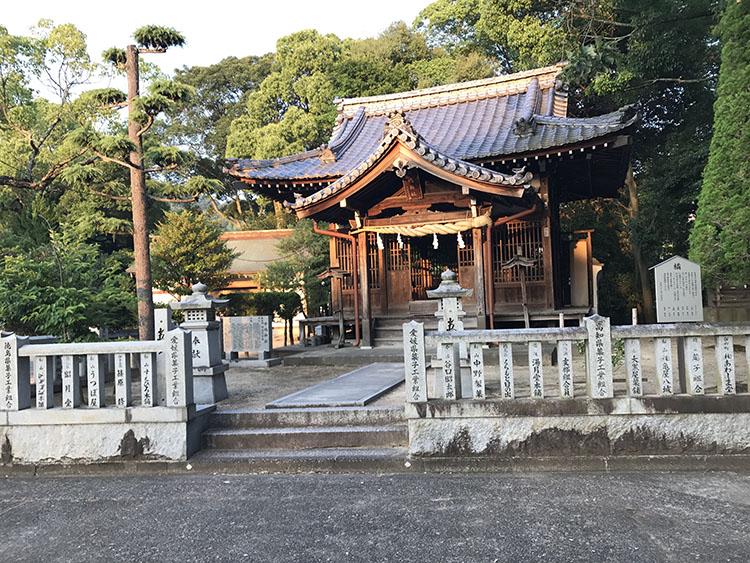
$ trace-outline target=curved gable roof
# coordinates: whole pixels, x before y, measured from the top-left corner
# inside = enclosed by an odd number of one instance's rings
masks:
[[[251,183],[320,180],[334,182],[352,172],[379,150],[390,115],[400,112],[419,134],[420,139],[432,149],[450,159],[465,161],[488,159],[558,148],[613,135],[635,123],[635,116],[626,108],[598,117],[581,119],[565,117],[568,95],[556,88],[556,77],[564,64],[488,79],[388,95],[339,100],[337,122],[328,145],[306,152],[277,159],[261,160],[238,159],[227,161],[226,173]]]

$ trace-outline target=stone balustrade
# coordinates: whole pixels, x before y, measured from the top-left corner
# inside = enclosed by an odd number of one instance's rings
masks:
[[[413,322],[403,324],[406,389],[405,413],[409,430],[409,453],[414,456],[480,456],[494,458],[501,464],[524,458],[580,460],[600,459],[603,468],[630,458],[650,463],[667,463],[676,456],[693,459],[716,455],[726,460],[746,459],[750,450],[750,324],[722,324],[690,323],[610,327],[609,319],[596,315],[585,318],[582,327],[505,330],[425,331],[421,323]],[[734,355],[737,341],[744,345],[744,367]],[[614,370],[613,353],[622,361]],[[428,382],[427,371],[432,367],[434,379]],[[554,348],[557,364],[548,360]]]
[[[0,365],[0,441],[3,445],[0,465],[50,463],[118,461],[125,459],[156,460],[184,460],[200,448],[200,438],[214,405],[196,405],[194,400],[193,333],[177,327],[168,331],[157,341],[43,344],[26,337],[9,334],[0,338],[2,361]],[[140,369],[140,394],[132,384],[131,365]],[[36,389],[32,396],[29,372],[33,372]],[[55,395],[55,384],[60,384],[60,391]]]
[[[737,339],[743,341],[750,374],[750,324],[719,324],[695,323],[619,326],[610,327],[609,319],[596,315],[584,319],[583,327],[518,329],[514,330],[469,330],[424,332],[423,324],[414,321],[403,324],[405,369],[407,386],[406,401],[410,403],[424,402],[430,399],[456,400],[462,398],[487,400],[486,379],[493,376],[499,379],[497,399],[516,399],[522,376],[528,385],[527,396],[533,399],[556,398],[573,398],[576,394],[576,382],[585,381],[585,396],[592,399],[609,399],[615,396],[640,397],[647,395],[674,395],[677,388],[678,366],[685,366],[685,392],[689,395],[735,395],[737,391],[734,345]],[[624,342],[625,375],[616,388],[613,373],[612,348],[616,339]],[[703,339],[711,339],[716,355],[716,373],[705,373],[703,354]],[[542,344],[555,345],[557,361],[554,375],[546,373],[542,355]],[[437,351],[433,364],[436,368],[432,396],[428,396],[426,349],[430,348]],[[485,366],[483,349],[488,343],[497,343],[498,366]],[[585,343],[585,367],[576,372],[573,357],[574,344]],[[513,359],[513,345],[527,347],[528,365],[518,366]],[[641,346],[653,346],[653,365],[647,367],[642,360]],[[644,371],[652,375],[655,382],[655,393],[645,393],[644,388]],[[550,385],[545,385],[545,377],[556,378],[555,391],[550,394]],[[468,348],[468,360],[461,360],[460,347]],[[673,342],[677,342],[677,352],[673,351]]]
[[[186,407],[193,403],[192,345],[190,332],[178,328],[169,332],[164,340],[152,341],[106,342],[60,344],[56,343],[36,344],[29,338],[11,334],[0,338],[3,360],[0,369],[0,379],[2,386],[0,410],[17,411],[32,408],[45,410],[54,408],[54,387],[56,367],[56,357],[60,359],[61,399],[60,408],[75,409],[84,406],[89,409],[100,409],[110,406],[114,408],[126,408],[134,406],[132,397],[131,364],[140,366],[141,389],[139,406],[148,408],[159,407],[159,386],[164,385],[165,407]],[[105,376],[109,365],[114,373],[111,392],[114,398],[111,406],[106,404],[107,393]],[[166,356],[166,373],[158,373],[156,357],[160,352]],[[81,372],[84,368],[87,390],[83,406],[81,400]],[[36,387],[33,405],[31,400],[30,373],[32,365]]]

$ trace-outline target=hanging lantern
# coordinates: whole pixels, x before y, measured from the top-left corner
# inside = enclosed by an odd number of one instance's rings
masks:
[[[433,241],[432,245],[435,250],[437,250],[439,246],[438,238],[436,233],[433,233]]]
[[[379,232],[376,234],[376,238],[377,248],[380,250],[384,250],[384,244]]]
[[[458,233],[457,234],[457,239],[458,245],[460,249],[464,249],[465,247],[465,243],[463,238],[460,232]]]
[[[404,245],[400,232],[397,235],[397,242],[399,249],[403,249]]]

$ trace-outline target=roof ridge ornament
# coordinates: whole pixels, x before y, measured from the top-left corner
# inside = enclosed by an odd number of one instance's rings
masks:
[[[522,117],[515,121],[512,132],[516,135],[520,137],[525,137],[530,136],[534,134],[536,130],[536,120],[535,115],[531,115],[528,119],[523,117]]]
[[[383,137],[387,136],[390,132],[396,135],[400,132],[404,132],[415,137],[418,136],[410,122],[406,117],[404,112],[399,110],[388,112],[388,119],[384,128],[384,132]]]
[[[325,164],[330,164],[336,162],[336,156],[329,146],[324,144],[320,146],[321,152],[320,157],[320,161]]]

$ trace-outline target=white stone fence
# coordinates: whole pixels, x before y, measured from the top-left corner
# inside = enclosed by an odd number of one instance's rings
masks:
[[[17,411],[31,408],[45,410],[54,408],[54,389],[56,358],[61,359],[61,409],[76,409],[81,406],[79,359],[85,358],[87,389],[85,406],[89,409],[107,408],[105,372],[108,361],[114,360],[113,408],[128,408],[133,406],[131,387],[131,358],[136,355],[141,374],[141,400],[138,406],[150,408],[159,406],[159,382],[165,386],[166,407],[187,407],[193,403],[192,345],[190,332],[178,328],[168,332],[165,340],[58,344],[31,344],[29,338],[13,334],[0,338],[2,361],[0,368],[0,380],[2,387],[0,410]],[[163,352],[166,358],[166,374],[158,373],[156,356]],[[30,368],[33,364],[36,388],[33,405],[31,399]]]
[[[460,398],[487,399],[485,383],[487,375],[500,379],[499,399],[516,399],[519,377],[525,378],[529,386],[528,396],[533,399],[545,399],[545,376],[542,359],[542,344],[552,344],[557,348],[556,390],[555,398],[573,398],[575,394],[575,381],[586,380],[586,397],[593,399],[607,399],[615,396],[612,357],[613,342],[618,338],[624,341],[625,380],[623,389],[616,394],[631,397],[644,397],[644,372],[641,354],[641,344],[654,346],[654,368],[659,396],[674,395],[678,362],[672,352],[672,340],[678,341],[678,354],[684,354],[686,392],[690,395],[705,395],[707,380],[703,361],[702,338],[711,338],[715,344],[717,369],[716,380],[716,395],[736,395],[734,343],[737,338],[744,340],[745,356],[750,374],[750,324],[719,324],[695,323],[619,326],[610,327],[610,319],[595,315],[584,319],[583,327],[521,329],[517,330],[473,330],[425,332],[423,324],[414,321],[404,324],[404,351],[407,403],[419,403],[434,399],[455,400]],[[436,370],[432,396],[428,397],[426,348],[437,349]],[[585,341],[586,373],[575,373],[573,362],[573,346],[576,341]],[[498,366],[485,367],[483,347],[489,343],[498,343]],[[526,345],[528,356],[528,367],[514,365],[512,345]],[[462,358],[461,348],[467,351]]]

